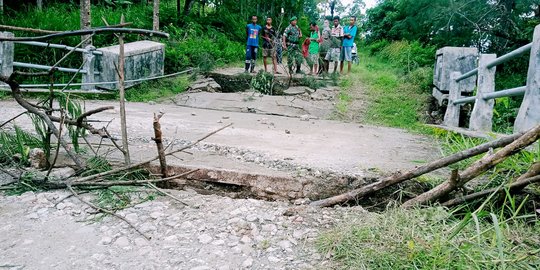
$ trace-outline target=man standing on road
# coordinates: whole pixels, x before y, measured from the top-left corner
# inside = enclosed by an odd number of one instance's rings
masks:
[[[354,40],[357,34],[356,17],[351,17],[349,25],[345,27],[343,31],[344,33],[343,38],[344,36],[343,43],[341,53],[341,57],[340,73],[343,74],[344,62],[348,62],[348,70],[347,74],[349,74],[351,70],[352,55],[352,51],[354,44]]]
[[[334,62],[334,73],[336,73],[339,59],[340,57],[341,45],[341,41],[343,37],[343,29],[341,25],[340,24],[340,20],[339,16],[335,16],[333,20],[333,27],[331,30],[331,37],[330,48],[325,58],[328,62]]]
[[[265,72],[267,72],[267,57],[272,57],[273,69],[274,74],[279,74],[277,70],[277,66],[276,51],[275,44],[276,32],[272,25],[272,18],[268,17],[266,21],[266,25],[263,30],[263,60]]]
[[[259,35],[262,28],[260,25],[257,25],[257,16],[253,15],[252,18],[252,23],[247,25],[246,27],[247,43],[246,54],[245,69],[245,73],[252,72],[253,74],[255,67],[256,61],[259,44]]]
[[[293,65],[297,67],[296,71],[297,74],[301,72],[301,65],[303,61],[302,53],[299,45],[299,41],[302,36],[301,31],[297,25],[297,17],[293,16],[290,20],[290,25],[285,29],[283,37],[283,47],[288,53],[288,65],[289,73],[292,74],[293,72]]]

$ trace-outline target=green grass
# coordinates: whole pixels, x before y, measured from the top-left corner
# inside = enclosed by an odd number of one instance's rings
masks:
[[[376,56],[371,56],[366,52],[360,51],[360,65],[354,66],[349,79],[354,78],[352,88],[355,88],[355,83],[358,82],[366,89],[365,94],[368,104],[367,112],[364,118],[367,122],[371,124],[402,128],[410,130],[418,129],[422,129],[422,114],[427,106],[430,95],[428,78],[431,78],[431,73],[428,68],[420,68],[409,73],[405,73],[402,68],[394,66],[386,60]]]
[[[126,100],[133,102],[139,102],[158,101],[166,99],[174,96],[183,92],[188,88],[189,84],[189,76],[181,76],[180,77],[170,78],[157,81],[147,82],[142,84],[126,90]]]
[[[336,228],[320,236],[318,246],[322,254],[331,254],[340,269],[538,269],[540,265],[540,226],[536,223],[532,226],[526,224],[525,217],[530,222],[537,222],[535,217],[520,215],[518,210],[515,217],[506,218],[500,215],[483,211],[475,213],[463,221],[454,217],[450,212],[439,207],[434,208],[406,210],[395,208],[389,209],[383,214],[369,214],[366,218]]]

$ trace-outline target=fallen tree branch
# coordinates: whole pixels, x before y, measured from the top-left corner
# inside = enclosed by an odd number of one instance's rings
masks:
[[[450,200],[441,204],[448,207],[467,202],[480,198],[487,196],[493,193],[500,193],[504,192],[507,187],[511,192],[515,192],[520,190],[531,184],[535,183],[540,182],[540,175],[539,175],[524,179],[515,182],[511,184],[502,186],[495,188],[488,189],[461,197]]]
[[[503,161],[508,157],[516,153],[537,141],[540,137],[540,125],[538,125],[531,129],[518,139],[491,155],[488,155],[479,160],[474,163],[460,174],[457,182],[446,181],[434,188],[406,202],[401,206],[404,208],[409,208],[413,206],[431,202],[448,194],[457,188],[462,186],[466,183]]]
[[[108,171],[89,176],[76,179],[72,181],[73,183],[78,182],[83,182],[88,181],[110,175],[115,174],[120,172],[137,168],[159,159],[157,155],[156,157],[137,163],[126,166]],[[211,136],[231,126],[233,124],[229,124],[222,127],[214,131],[213,131],[194,142],[188,145],[173,151],[171,151],[165,154],[166,156],[181,152],[192,147]]]
[[[72,182],[71,185],[74,186],[97,186],[104,187],[117,186],[140,185],[150,183],[157,183],[174,180],[180,178],[184,177],[193,173],[200,169],[195,169],[184,173],[172,176],[165,178],[149,180],[144,180],[122,181],[104,181],[106,182],[99,181],[77,182]],[[64,185],[57,185],[57,187],[64,187]]]
[[[498,192],[503,192],[506,187],[512,192],[516,192],[524,188],[529,185],[540,181],[540,162],[535,162],[527,172],[519,177],[512,183],[502,186],[495,188],[488,189],[484,190],[464,196],[452,199],[441,204],[448,207],[467,202],[490,195],[490,194]]]
[[[327,207],[342,203],[363,197],[385,188],[417,177],[436,170],[480,154],[487,152],[491,149],[493,149],[505,146],[511,143],[524,134],[525,133],[520,133],[508,136],[507,136],[500,139],[482,144],[477,146],[454,154],[434,161],[403,173],[399,172],[383,178],[376,182],[345,193],[321,200],[313,202],[309,205],[321,207]]]
[[[521,180],[535,176],[540,175],[540,161],[538,161],[533,164],[526,173],[517,178],[515,182],[521,181]]]
[[[74,36],[94,35],[99,34],[108,34],[113,33],[117,34],[121,33],[130,34],[138,34],[152,36],[156,36],[165,38],[169,38],[169,34],[162,32],[149,30],[129,28],[112,28],[108,27],[106,28],[97,28],[81,30],[67,31],[58,33],[54,33],[41,36],[31,37],[0,37],[0,41],[10,41],[14,42],[19,41],[45,41],[56,38]]]
[[[108,106],[106,107],[102,107],[95,109],[87,111],[80,115],[76,120],[76,125],[78,126],[82,126],[84,119],[94,114],[100,113],[107,110],[111,110],[114,109],[114,106]]]
[[[116,217],[128,224],[131,227],[138,233],[144,237],[148,240],[152,238],[141,232],[141,231],[125,218],[121,216],[113,211],[103,208],[97,206],[85,200],[75,191],[71,185],[67,185],[67,187],[75,197],[83,203],[100,212],[102,212]]]

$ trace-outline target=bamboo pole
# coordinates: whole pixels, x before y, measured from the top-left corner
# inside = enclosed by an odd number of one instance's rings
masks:
[[[129,149],[127,129],[126,115],[125,104],[125,66],[124,43],[124,38],[123,34],[118,34],[119,46],[119,62],[118,66],[119,72],[119,89],[120,107],[121,129],[123,149],[125,164],[128,165],[131,163]],[[120,24],[124,23],[124,15],[122,14]]]

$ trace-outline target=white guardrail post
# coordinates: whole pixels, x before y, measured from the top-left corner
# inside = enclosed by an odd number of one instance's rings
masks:
[[[523,101],[514,125],[514,132],[520,132],[525,131],[539,124],[540,124],[540,24],[535,29],[533,37],[532,46],[530,54],[530,59],[528,71],[526,90]]]
[[[13,72],[14,50],[14,43],[5,41],[6,42],[0,42],[0,75],[6,76],[10,76]],[[5,37],[14,37],[14,34],[9,32],[0,32],[0,36]]]
[[[494,100],[492,99],[484,100],[485,94],[492,93],[495,91],[495,80],[496,66],[488,69],[488,64],[498,58],[495,54],[481,54],[479,58],[478,70],[477,91],[476,98],[470,120],[469,125],[469,129],[476,131],[492,131],[492,123]]]
[[[82,90],[93,90],[95,89],[95,85],[84,85],[87,83],[94,83],[95,81],[95,63],[96,57],[93,52],[97,49],[94,46],[90,45],[85,47],[85,48],[87,52],[83,53],[83,60],[84,62],[83,69],[87,72],[82,74],[82,81],[83,85],[81,87]]]
[[[449,95],[448,100],[448,104],[444,119],[444,125],[452,127],[458,127],[459,125],[460,111],[461,105],[457,104],[457,105],[452,102],[462,97],[461,96],[462,87],[463,83],[461,81],[459,82],[455,80],[461,76],[461,72],[453,72],[450,76]]]

